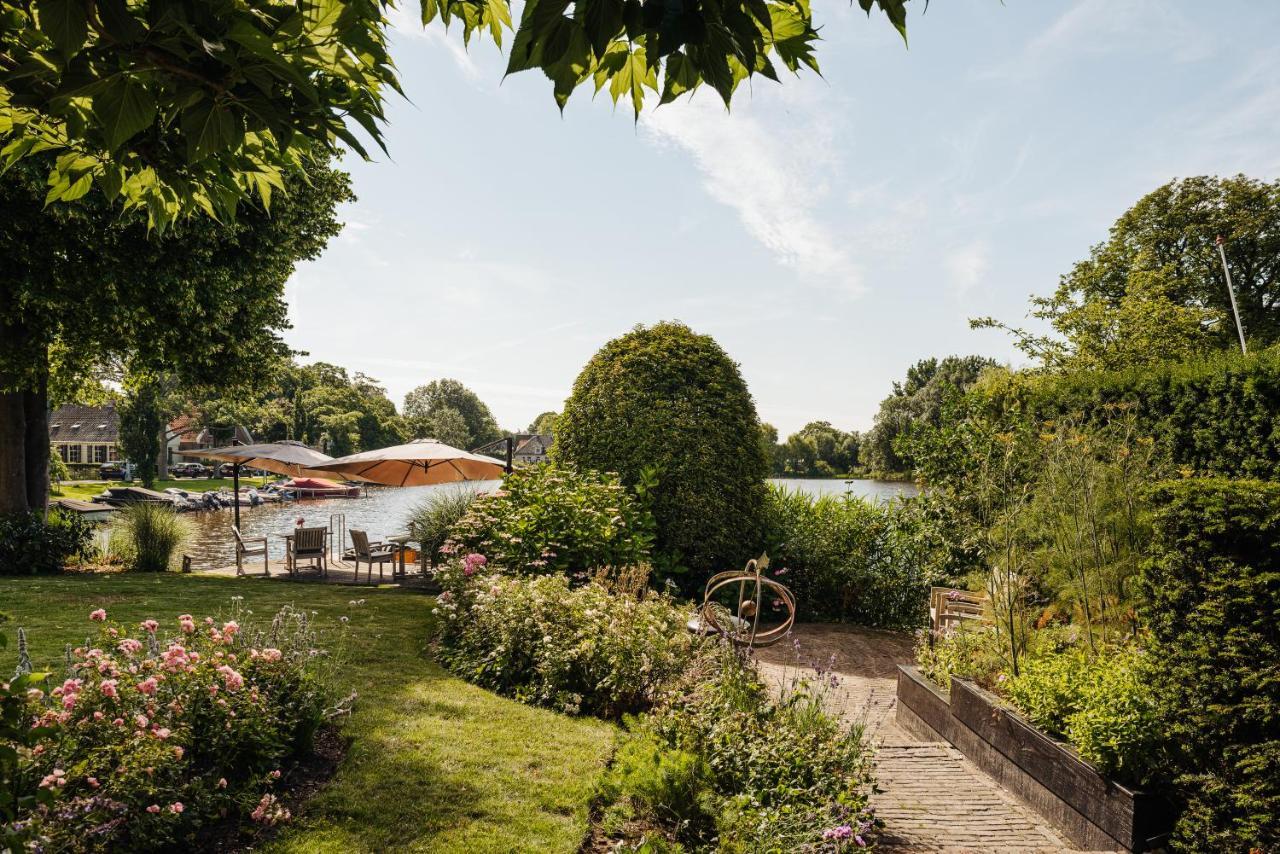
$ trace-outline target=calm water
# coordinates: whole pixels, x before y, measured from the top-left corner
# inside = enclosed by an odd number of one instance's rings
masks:
[[[345,514],[347,528],[367,530],[371,539],[379,539],[405,531],[410,511],[436,491],[463,488],[484,490],[494,488],[498,480],[470,484],[397,488],[370,487],[366,498],[311,500],[285,504],[269,504],[254,508],[241,506],[241,531],[247,537],[267,536],[271,558],[284,558],[284,541],[280,535],[293,531],[297,518],[303,518],[307,526],[329,527],[333,514]],[[235,559],[232,534],[233,509],[185,513],[195,529],[193,540],[184,551],[192,556],[195,569],[231,566]],[[916,494],[913,484],[865,480],[775,479],[772,483],[797,491],[818,495],[850,493],[873,501],[884,501],[899,496]]]

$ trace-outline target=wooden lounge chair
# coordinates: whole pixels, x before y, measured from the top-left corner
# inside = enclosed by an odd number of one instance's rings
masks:
[[[290,575],[296,577],[299,570],[299,561],[310,561],[312,567],[318,570],[322,577],[327,577],[327,553],[326,542],[328,531],[324,527],[304,528],[297,529],[294,535],[288,542],[288,552],[287,559]]]
[[[380,583],[383,579],[383,565],[391,561],[393,572],[393,579],[396,573],[396,561],[399,557],[401,547],[393,543],[385,543],[378,541],[370,541],[366,531],[351,529],[350,533],[353,546],[351,556],[355,564],[355,572],[353,583],[358,583],[359,566],[362,561],[368,563],[367,577],[370,584],[373,565],[376,563],[379,569]]]
[[[986,594],[946,587],[931,587],[930,592],[930,614],[932,626],[935,633],[957,626],[969,620],[982,620],[989,602]]]
[[[244,575],[244,558],[262,556],[264,563],[264,575],[269,576],[269,561],[266,537],[250,538],[245,538],[237,527],[231,526],[235,538],[236,556],[236,576]]]

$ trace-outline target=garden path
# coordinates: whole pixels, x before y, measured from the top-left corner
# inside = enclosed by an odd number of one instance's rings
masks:
[[[793,630],[794,645],[789,640],[757,652],[765,678],[779,685],[800,673],[814,674],[816,663],[839,674],[841,683],[830,700],[830,710],[851,722],[865,721],[869,738],[877,747],[877,780],[883,791],[871,800],[886,826],[882,844],[888,850],[920,852],[1018,852],[1022,854],[1073,851],[1055,829],[947,743],[921,741],[896,724],[896,665],[913,662],[912,641],[909,635],[830,624],[801,624]]]

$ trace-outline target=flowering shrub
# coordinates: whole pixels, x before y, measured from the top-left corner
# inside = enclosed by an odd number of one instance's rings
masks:
[[[710,644],[683,676],[669,684],[655,710],[634,723],[635,739],[654,741],[676,756],[688,754],[698,758],[675,767],[702,769],[719,803],[708,808],[705,794],[699,797],[700,810],[713,812],[719,851],[838,851],[869,847],[880,824],[867,802],[872,782],[872,758],[864,746],[861,726],[847,728],[823,711],[824,694],[835,685],[830,677],[793,681],[777,698],[764,686],[753,664],[734,649]],[[687,820],[675,827],[676,841],[704,848],[697,821]],[[695,805],[673,803],[658,808],[671,816],[688,816]],[[607,801],[611,794],[606,785],[601,790]],[[670,788],[677,795],[690,786]]]
[[[67,652],[67,674],[50,690],[28,689],[19,716],[44,737],[31,744],[5,738],[0,747],[16,747],[21,769],[15,782],[21,791],[53,795],[37,802],[21,801],[9,830],[36,835],[40,845],[53,850],[153,850],[191,839],[195,830],[221,817],[250,812],[255,820],[273,824],[289,817],[272,792],[287,759],[309,749],[330,705],[329,674],[332,658],[316,647],[316,636],[305,614],[285,607],[265,629],[250,628],[238,619],[219,621],[184,614],[169,622],[169,632],[154,618],[130,627],[112,622],[103,608],[89,614],[100,630],[91,644]]]
[[[446,556],[478,551],[509,571],[542,574],[589,571],[601,567],[624,567],[648,562],[654,540],[654,522],[646,507],[612,475],[542,464],[509,474],[500,491],[478,497],[454,527],[449,541],[439,550]]]
[[[456,673],[480,685],[530,703],[574,713],[587,713],[613,718],[648,707],[658,686],[681,671],[690,661],[697,641],[684,630],[690,614],[666,596],[647,591],[644,572],[598,573],[589,583],[572,589],[565,576],[508,576],[491,571],[483,555],[475,553],[437,568],[436,575],[443,588],[436,604],[438,659]]]

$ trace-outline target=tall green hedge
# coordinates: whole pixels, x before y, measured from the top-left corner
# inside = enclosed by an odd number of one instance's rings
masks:
[[[1169,776],[1184,807],[1174,838],[1179,849],[1193,851],[1280,851],[1280,483],[1216,479],[1191,479],[1159,485],[1152,493],[1155,515],[1155,549],[1143,570],[1142,585],[1158,666],[1153,692],[1162,709]]]
[[[694,570],[690,585],[709,572],[739,567],[758,550],[768,464],[760,441],[760,426],[754,402],[736,365],[711,337],[697,334],[684,324],[665,322],[632,331],[606,344],[582,370],[558,422],[553,458],[580,468],[617,472],[628,487],[640,486],[649,467],[656,469],[658,484],[646,492],[657,524],[657,556]]]
[[[986,383],[978,394],[994,412],[1025,414],[1037,421],[1050,421],[1067,415],[1082,414],[1086,421],[1106,421],[1106,408],[1125,403],[1133,407],[1140,433],[1151,436],[1172,462],[1197,474],[1235,477],[1280,478],[1280,348],[1271,348],[1245,357],[1227,354],[1189,362],[1115,372],[1074,372],[1062,374],[1015,374],[1002,381]]]

